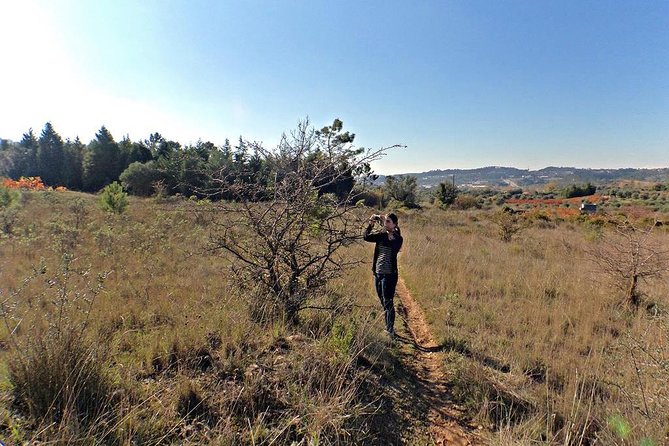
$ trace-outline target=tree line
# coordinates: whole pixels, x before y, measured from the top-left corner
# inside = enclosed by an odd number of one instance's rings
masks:
[[[159,133],[153,133],[145,140],[133,141],[127,136],[117,142],[107,128],[102,126],[93,139],[86,145],[78,138],[64,140],[48,121],[38,137],[31,128],[17,144],[5,140],[0,147],[0,174],[13,179],[39,176],[47,186],[64,186],[72,190],[95,192],[116,181],[120,181],[129,193],[145,196],[153,194],[157,185],[168,194],[182,194],[188,196],[210,196],[214,198],[229,198],[221,196],[221,182],[254,184],[260,186],[270,186],[277,169],[277,158],[268,156],[268,152],[259,143],[251,143],[240,136],[237,144],[233,146],[227,138],[221,147],[209,141],[186,145],[165,138]],[[336,119],[333,124],[318,130],[321,151],[333,146],[352,143],[355,135],[343,130],[343,123]],[[345,160],[336,168],[341,170],[338,182],[326,185],[324,191],[345,195],[354,185],[354,175],[361,173],[347,169]],[[315,158],[323,154],[317,150],[307,155]]]
[[[157,192],[172,195],[178,194],[216,199],[239,199],[231,194],[227,185],[242,184],[255,186],[255,199],[263,199],[262,193],[268,194],[277,180],[277,174],[291,167],[285,165],[288,161],[263,148],[261,144],[249,141],[240,136],[235,146],[227,138],[221,147],[209,141],[186,145],[165,138],[159,133],[153,133],[146,139],[133,142],[127,135],[118,142],[104,125],[87,145],[77,137],[73,140],[62,138],[51,123],[47,121],[39,136],[30,128],[19,142],[2,141],[0,145],[0,175],[15,179],[22,177],[40,177],[46,186],[64,186],[71,190],[94,193],[115,182],[120,182],[126,191],[133,195],[150,196]],[[333,193],[339,197],[349,196],[352,189],[357,186],[356,199],[362,199],[367,205],[382,207],[389,204],[395,206],[417,207],[422,195],[413,176],[386,176],[384,185],[374,184],[375,178],[368,163],[352,168],[351,161],[363,150],[352,147],[355,134],[343,130],[343,122],[336,118],[332,124],[315,131],[318,149],[304,154],[306,161],[312,163],[325,156],[335,148],[347,147],[347,151],[329,171],[321,173],[320,193]],[[444,205],[452,205],[458,194],[458,189],[450,184],[442,184],[431,195]],[[335,174],[338,181],[328,181]]]
[[[137,161],[146,162],[153,159],[153,154],[144,143],[134,143],[126,138],[118,144],[104,125],[97,133],[94,139],[85,145],[79,138],[63,140],[51,123],[47,122],[38,138],[32,129],[25,133],[19,143],[4,144],[0,153],[0,173],[12,179],[23,177],[40,177],[47,186],[64,186],[70,189],[94,192],[116,180],[129,164]]]

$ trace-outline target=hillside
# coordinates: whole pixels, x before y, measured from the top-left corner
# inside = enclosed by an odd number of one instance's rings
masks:
[[[669,168],[645,169],[626,168],[612,169],[588,169],[569,167],[548,167],[538,170],[521,169],[510,167],[491,166],[473,169],[457,169],[435,170],[424,172],[401,174],[416,176],[419,187],[432,188],[442,182],[452,182],[454,177],[456,185],[474,187],[502,187],[506,186],[521,187],[540,185],[550,182],[555,182],[563,184],[590,182],[594,184],[627,180],[666,182],[669,177]],[[382,184],[386,176],[380,175],[376,183]]]

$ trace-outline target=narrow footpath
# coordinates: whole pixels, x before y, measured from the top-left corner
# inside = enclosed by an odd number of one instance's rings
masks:
[[[400,332],[399,341],[410,344],[411,352],[405,359],[405,364],[409,371],[414,374],[420,391],[407,397],[416,399],[416,404],[424,407],[427,412],[428,427],[432,442],[436,445],[472,446],[485,445],[483,438],[477,434],[476,428],[467,424],[463,413],[457,407],[448,388],[448,378],[443,369],[444,359],[444,354],[434,340],[419,304],[413,299],[404,282],[400,278],[396,293],[398,312],[402,320],[406,334],[404,337]]]

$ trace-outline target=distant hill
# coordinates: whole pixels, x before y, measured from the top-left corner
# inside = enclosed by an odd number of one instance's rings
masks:
[[[417,177],[417,182],[420,187],[432,188],[442,182],[450,182],[454,179],[457,186],[462,187],[502,187],[506,186],[523,187],[545,184],[552,181],[562,184],[581,183],[589,182],[597,184],[626,180],[665,182],[669,181],[669,168],[645,169],[626,168],[612,169],[588,169],[568,167],[548,167],[538,170],[521,169],[510,167],[491,166],[473,169],[460,169],[434,170],[426,172],[401,174],[395,176],[402,176],[409,175]],[[382,184],[385,180],[385,176],[380,176],[376,183]]]

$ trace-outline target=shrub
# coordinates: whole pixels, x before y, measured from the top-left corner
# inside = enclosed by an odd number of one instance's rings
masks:
[[[106,368],[106,357],[108,350],[103,344],[94,342],[90,334],[88,315],[104,280],[104,274],[93,278],[88,270],[77,271],[72,267],[73,257],[64,254],[60,271],[42,282],[46,288],[37,294],[36,308],[48,310],[35,316],[29,308],[21,314],[18,303],[30,298],[23,287],[15,291],[0,305],[6,327],[22,322],[30,325],[26,335],[20,336],[16,328],[10,331],[11,348],[8,359],[9,379],[13,386],[14,401],[19,410],[37,424],[51,424],[57,430],[69,430],[72,435],[79,436],[103,426],[105,421],[114,416],[118,394]],[[46,266],[42,265],[35,268],[35,274],[24,281],[24,286],[47,272]]]
[[[152,183],[152,187],[154,192],[153,196],[154,200],[158,203],[163,203],[168,201],[169,192],[169,188],[164,180],[159,180]]]
[[[366,187],[355,191],[354,195],[356,203],[360,203],[366,206],[379,209],[383,208],[384,202],[384,193],[382,188],[378,187],[374,188],[370,187]]]
[[[89,426],[98,421],[111,405],[113,392],[111,382],[105,373],[104,364],[98,348],[82,339],[74,331],[59,335],[53,332],[48,332],[37,336],[24,346],[25,350],[19,355],[15,355],[10,362],[10,379],[14,387],[15,401],[25,414],[36,420],[51,420],[57,423],[66,422],[73,418],[83,425]]]
[[[523,230],[526,226],[526,222],[521,220],[521,218],[509,208],[505,208],[496,212],[490,216],[490,220],[497,226],[498,233],[502,241],[506,242],[510,242],[514,235]]]
[[[76,230],[82,229],[87,220],[88,214],[88,209],[84,200],[80,198],[76,198],[68,207],[69,212],[70,211],[74,221],[74,226]]]
[[[9,187],[0,186],[0,208],[8,208],[18,206],[21,197],[21,193],[17,190],[8,188]]]
[[[440,183],[435,193],[435,197],[438,201],[444,205],[449,206],[455,202],[459,194],[459,190],[456,186],[451,183]]]
[[[126,190],[132,194],[142,196],[150,196],[154,190],[154,183],[160,180],[161,175],[159,170],[155,168],[152,161],[145,163],[135,162],[129,165],[127,169],[120,175],[120,179],[121,183]]]
[[[593,195],[596,191],[596,187],[590,183],[585,184],[587,185],[571,185],[563,190],[563,196],[566,198],[570,198],[586,196]]]
[[[417,177],[408,175],[397,178],[393,176],[387,176],[385,180],[385,188],[387,193],[391,199],[401,203],[408,208],[413,208],[417,207],[417,192],[418,188],[417,181]]]
[[[608,234],[601,244],[594,246],[589,250],[588,254],[599,267],[601,271],[610,277],[617,288],[625,293],[625,302],[635,309],[641,304],[642,293],[640,287],[642,283],[646,283],[653,279],[661,279],[669,269],[669,255],[660,242],[650,236],[655,228],[652,221],[646,221],[646,228],[638,226],[627,219],[617,224],[615,232]]]
[[[0,232],[7,234],[11,234],[17,219],[18,210],[21,199],[21,192],[4,186],[0,186]]]
[[[99,207],[104,211],[117,214],[121,214],[126,210],[128,203],[127,193],[124,192],[122,186],[117,182],[110,184],[104,188],[98,202]]]
[[[454,200],[453,207],[464,210],[472,208],[479,208],[480,206],[476,197],[468,194],[460,195]]]

